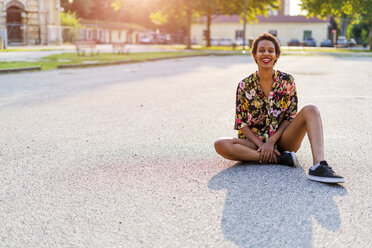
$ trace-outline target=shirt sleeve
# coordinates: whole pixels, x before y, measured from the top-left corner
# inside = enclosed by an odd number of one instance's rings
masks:
[[[248,100],[246,99],[245,92],[245,84],[244,80],[240,82],[237,88],[236,95],[236,110],[235,121],[235,125],[234,129],[237,130],[249,125],[247,118],[248,104]]]
[[[294,78],[291,76],[290,76],[288,89],[289,99],[288,107],[286,111],[284,116],[284,120],[292,121],[296,116],[297,115],[298,105],[298,100],[296,87]]]

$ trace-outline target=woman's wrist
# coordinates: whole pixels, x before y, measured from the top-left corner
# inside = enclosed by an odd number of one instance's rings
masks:
[[[276,142],[276,140],[277,139],[273,138],[273,136],[269,138],[269,139],[265,142],[274,146]]]

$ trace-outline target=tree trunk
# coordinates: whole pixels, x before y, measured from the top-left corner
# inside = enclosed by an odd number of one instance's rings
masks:
[[[206,46],[209,47],[211,46],[210,34],[211,32],[210,33],[211,20],[211,16],[208,12],[207,17],[207,25],[206,36],[206,40],[207,42]]]
[[[186,49],[191,49],[191,24],[192,14],[192,10],[190,7],[186,10],[187,22],[187,36]]]
[[[343,13],[342,13],[341,17],[340,30],[340,36],[345,36],[346,38],[347,34],[347,29],[350,22],[347,15]]]

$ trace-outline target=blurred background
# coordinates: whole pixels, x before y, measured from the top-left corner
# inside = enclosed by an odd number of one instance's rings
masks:
[[[210,0],[206,1],[198,0],[57,0],[0,0],[0,38],[1,48],[20,45],[40,45],[73,43],[80,40],[89,40],[94,41],[98,44],[108,44],[118,42],[129,44],[184,44],[190,49],[193,45],[206,46],[248,46],[257,35],[266,32],[270,32],[278,38],[282,46],[343,47],[351,47],[355,49],[371,49],[372,7],[372,0],[331,0],[326,3],[322,0]]]

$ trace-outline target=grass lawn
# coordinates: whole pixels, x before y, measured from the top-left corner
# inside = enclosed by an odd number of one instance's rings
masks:
[[[167,58],[172,57],[183,56],[202,55],[207,53],[200,51],[193,51],[189,52],[185,51],[178,52],[150,52],[134,53],[124,54],[102,53],[92,56],[88,55],[84,56],[79,56],[75,53],[67,53],[57,54],[41,58],[39,61],[31,62],[18,61],[10,62],[0,62],[0,69],[4,69],[29,67],[40,66],[44,70],[56,69],[57,65],[78,64],[93,63],[122,61],[126,60],[143,61],[154,58]]]

